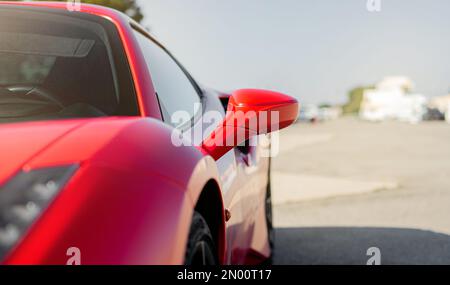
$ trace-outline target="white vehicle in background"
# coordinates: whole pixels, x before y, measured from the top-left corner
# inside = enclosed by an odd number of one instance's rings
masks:
[[[330,106],[328,107],[323,107],[319,108],[319,120],[322,121],[328,121],[335,120],[342,116],[343,112],[342,107],[336,106]]]
[[[308,104],[304,106],[301,109],[299,116],[299,121],[308,122],[316,122],[319,118],[319,114],[320,112],[319,107],[313,104]]]
[[[335,120],[342,116],[343,110],[342,112],[342,107],[338,106],[324,105],[320,107],[316,105],[312,104],[308,104],[301,108],[298,121],[307,122],[319,122]]]

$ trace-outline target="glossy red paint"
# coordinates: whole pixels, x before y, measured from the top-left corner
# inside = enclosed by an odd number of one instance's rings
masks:
[[[287,95],[272,91],[252,89],[242,89],[235,92],[227,99],[229,100],[227,113],[221,125],[206,138],[202,144],[203,149],[216,160],[220,159],[227,152],[254,136],[264,134],[283,129],[291,125],[298,118],[299,106],[297,100]]]
[[[141,117],[115,117],[7,124],[0,126],[0,137],[9,139],[0,140],[0,187],[18,172],[77,163],[79,169],[56,198],[3,260],[3,264],[65,264],[68,259],[66,252],[69,247],[78,247],[81,251],[81,264],[183,264],[192,215],[204,191],[213,191],[218,200],[207,202],[216,205],[214,225],[218,259],[223,264],[255,264],[270,256],[265,216],[264,199],[268,178],[269,160],[258,155],[263,146],[259,146],[245,155],[231,150],[217,152],[198,146],[175,147],[172,143],[173,128],[163,123],[150,75],[144,60],[142,52],[133,35],[130,18],[120,13],[103,7],[82,4],[80,13],[87,13],[106,18],[115,24],[122,40],[133,76],[141,112]],[[289,125],[298,111],[298,102],[288,96],[273,92],[254,90],[244,90],[233,93],[228,110],[258,111],[275,109],[281,113],[281,128]],[[38,2],[0,2],[0,5],[9,5],[56,9],[66,9],[66,3]],[[214,110],[223,110],[217,95],[207,93],[208,101]],[[222,130],[230,127],[227,123],[217,126],[216,135],[221,135]],[[225,223],[225,208],[230,210],[231,218]],[[252,136],[262,132],[258,129],[252,130]]]
[[[228,111],[232,113],[241,112],[245,114],[253,112],[256,117],[258,123],[255,125],[259,128],[253,130],[260,134],[264,134],[283,129],[289,126],[297,120],[299,109],[298,101],[294,98],[290,96],[277,92],[265,90],[251,89],[242,89],[234,92],[229,100]],[[259,122],[261,112],[267,112],[268,114],[267,121]],[[272,122],[271,117],[271,113],[277,113],[277,121]]]
[[[69,131],[45,151],[35,155],[21,167],[28,169],[37,169],[51,165],[63,165],[76,162],[80,164],[80,169],[63,191],[39,220],[28,232],[27,236],[6,260],[6,264],[65,264],[67,248],[74,246],[81,248],[83,264],[182,264],[183,260],[187,235],[196,197],[208,178],[217,179],[217,174],[207,165],[212,163],[194,148],[177,148],[171,145],[171,129],[162,123],[153,119],[119,118],[84,120],[54,124]],[[32,123],[10,127],[35,133],[29,139],[42,136]],[[176,160],[184,161],[183,165],[174,169],[172,163]],[[20,149],[10,149],[13,153],[20,152]],[[74,132],[73,124],[78,125],[78,129]],[[192,168],[196,177],[192,178]]]

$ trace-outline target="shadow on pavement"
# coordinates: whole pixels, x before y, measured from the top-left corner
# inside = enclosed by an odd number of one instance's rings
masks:
[[[370,257],[366,255],[368,248],[377,247],[381,250],[381,263],[385,265],[410,264],[436,265],[445,264],[450,264],[450,236],[434,232],[412,229],[388,228],[333,228],[277,228],[276,233],[276,245],[274,259],[274,264],[315,265],[365,265]]]

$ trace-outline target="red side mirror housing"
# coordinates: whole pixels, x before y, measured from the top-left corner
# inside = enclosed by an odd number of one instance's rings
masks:
[[[202,148],[216,160],[235,147],[241,144],[256,135],[266,134],[286,128],[296,121],[299,111],[299,104],[296,99],[287,95],[271,91],[252,89],[242,89],[234,92],[230,97],[226,116],[223,121],[202,144]]]

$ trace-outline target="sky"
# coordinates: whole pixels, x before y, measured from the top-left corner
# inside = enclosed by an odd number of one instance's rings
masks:
[[[241,88],[261,88],[274,90],[294,96],[304,103],[345,103],[348,91],[355,86],[374,84],[386,76],[406,75],[416,83],[415,91],[428,97],[444,95],[450,93],[450,0],[371,0],[381,2],[379,13],[367,10],[367,0],[147,0],[139,0],[145,16],[143,24],[149,27],[158,40],[166,46],[202,85],[223,91],[229,91]]]

